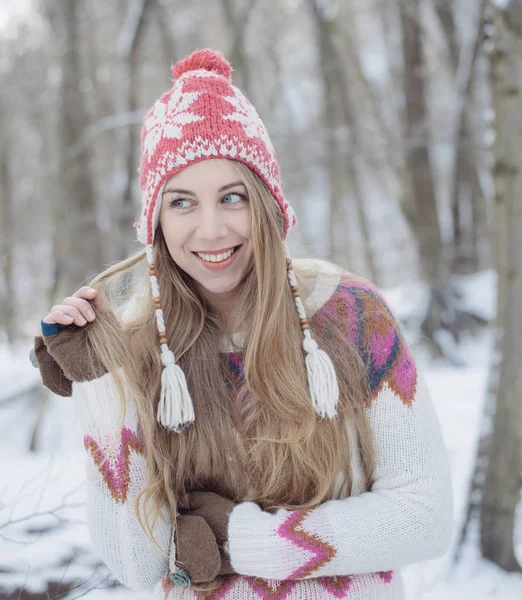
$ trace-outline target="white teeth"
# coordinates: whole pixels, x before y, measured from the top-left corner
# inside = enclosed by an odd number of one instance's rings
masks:
[[[208,262],[221,262],[227,259],[234,253],[235,249],[232,249],[224,253],[217,255],[209,255],[198,253],[200,252],[197,253],[199,257]]]

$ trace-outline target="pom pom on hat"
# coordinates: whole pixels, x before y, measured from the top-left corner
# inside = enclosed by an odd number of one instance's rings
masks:
[[[201,69],[218,73],[231,82],[231,76],[232,68],[230,64],[224,56],[218,50],[206,49],[196,50],[174,65],[171,70],[174,81],[186,72]]]

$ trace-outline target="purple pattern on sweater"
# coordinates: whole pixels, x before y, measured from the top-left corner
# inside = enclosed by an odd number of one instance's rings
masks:
[[[310,319],[312,329],[320,333],[327,343],[332,337],[334,323],[343,323],[347,340],[358,349],[367,367],[368,381],[372,400],[376,397],[385,382],[401,399],[407,405],[411,405],[415,396],[417,377],[415,362],[406,344],[398,324],[381,294],[375,288],[363,283],[355,283],[342,279],[335,291],[325,304]],[[237,389],[244,384],[243,352],[229,352],[226,357],[230,375],[226,381],[229,388],[233,386]]]
[[[396,321],[383,297],[374,288],[362,283],[354,283],[342,279],[332,296],[311,319],[312,327],[322,332],[326,340],[331,339],[333,323],[344,323],[347,340],[358,348],[367,366],[368,381],[372,399],[376,397],[385,382],[389,385],[405,404],[410,405],[415,396],[417,375],[415,364]]]

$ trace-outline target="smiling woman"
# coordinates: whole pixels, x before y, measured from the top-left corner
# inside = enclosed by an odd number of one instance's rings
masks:
[[[441,555],[450,544],[452,520],[451,478],[440,428],[428,393],[395,318],[375,286],[333,264],[314,259],[292,260],[285,240],[298,221],[283,193],[276,156],[267,132],[254,107],[231,82],[231,66],[220,53],[209,49],[196,51],[173,67],[174,86],[157,100],[143,120],[140,176],[143,210],[135,226],[144,249],[98,275],[87,289],[54,308],[42,324],[43,336],[35,340],[35,354],[46,386],[64,396],[73,396],[84,426],[88,465],[88,520],[94,545],[121,582],[135,590],[153,590],[155,599],[314,600],[403,600],[401,566]],[[94,295],[98,296],[95,319],[87,315]]]

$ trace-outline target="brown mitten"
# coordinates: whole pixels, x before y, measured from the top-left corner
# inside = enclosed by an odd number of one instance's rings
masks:
[[[202,517],[211,528],[215,536],[221,557],[221,567],[219,571],[219,575],[227,575],[235,572],[230,563],[226,545],[228,538],[228,522],[229,514],[235,506],[234,502],[214,492],[202,491],[196,491],[187,493],[181,506],[180,514],[196,516]]]
[[[186,493],[185,502],[180,511],[181,514],[188,514],[203,517],[212,530],[220,547],[224,546],[228,539],[228,521],[229,515],[236,504],[232,501],[214,492],[206,491],[195,491]]]
[[[221,566],[221,558],[216,539],[210,527],[202,517],[190,515],[179,515],[177,519],[176,534],[176,565],[188,572],[192,583],[201,583],[213,581],[219,573]]]
[[[92,348],[89,342],[87,332],[92,323],[88,323],[82,326],[71,325],[61,326],[59,332],[53,335],[42,336],[42,340],[49,353],[62,370],[65,376],[71,381],[89,381],[105,374],[106,370],[96,357]]]
[[[72,396],[72,383],[65,375],[59,365],[49,353],[44,343],[42,335],[34,338],[34,345],[33,354],[36,360],[40,373],[43,385],[55,394],[66,397]]]

